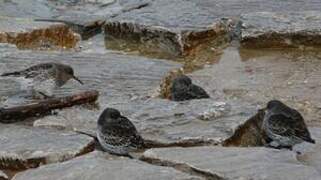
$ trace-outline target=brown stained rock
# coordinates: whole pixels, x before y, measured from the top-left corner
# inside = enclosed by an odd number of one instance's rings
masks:
[[[79,35],[75,33],[69,28],[66,25],[58,23],[54,23],[36,22],[30,19],[14,18],[4,17],[0,17],[0,43],[9,43],[14,44],[20,49],[67,49],[74,48],[79,40]]]
[[[201,54],[210,49],[220,47],[220,43],[214,43],[226,36],[228,31],[227,24],[220,20],[220,17],[212,14],[209,9],[205,8],[201,5],[190,1],[176,1],[174,2],[166,0],[167,1],[154,1],[147,6],[120,14],[114,18],[108,19],[104,28],[106,37],[106,45],[108,48],[119,49],[127,51],[137,51],[142,54],[154,57],[173,59],[181,57],[187,57]]]
[[[30,117],[37,117],[46,114],[50,114],[51,111],[57,109],[61,109],[78,105],[94,103],[96,101],[97,101],[99,95],[98,91],[87,91],[82,93],[74,94],[71,96],[62,97],[56,98],[52,98],[37,102],[32,102],[34,103],[24,105],[6,108],[0,108],[0,122],[3,123],[12,123],[25,120],[26,119]]]
[[[50,19],[43,19],[39,18],[34,20],[40,22],[45,22],[62,23],[66,25],[68,27],[74,32],[78,33],[81,37],[82,40],[87,40],[92,37],[102,32],[102,27],[105,23],[105,17],[100,16],[90,15],[86,13],[77,13],[79,14],[74,14],[58,16],[58,17]]]
[[[161,98],[170,99],[171,95],[170,89],[172,85],[173,80],[180,75],[182,75],[184,74],[183,69],[179,68],[181,69],[176,69],[171,71],[163,78],[161,82],[160,87],[159,97]]]
[[[214,25],[206,29],[198,30],[174,30],[170,28],[166,27],[150,26],[142,24],[130,22],[107,22],[104,29],[106,36],[106,44],[107,48],[124,50],[127,51],[137,51],[145,55],[162,58],[167,58],[172,59],[194,55],[199,53],[202,49],[197,47],[203,44],[208,44],[216,40],[221,36],[225,36],[227,31],[223,24],[219,22]]]
[[[259,110],[257,114],[256,114],[244,123],[237,128],[232,136],[224,141],[223,144],[225,146],[238,146],[242,147],[255,146],[263,146],[265,142],[264,134],[261,128],[264,116],[264,112],[263,110]]]

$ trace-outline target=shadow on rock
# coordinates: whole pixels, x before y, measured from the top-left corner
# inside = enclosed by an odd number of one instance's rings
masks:
[[[259,110],[258,112],[243,124],[238,127],[233,135],[229,138],[223,142],[223,146],[230,146],[249,147],[262,146],[264,145],[266,141],[265,142],[266,137],[261,128],[265,112],[263,110]]]

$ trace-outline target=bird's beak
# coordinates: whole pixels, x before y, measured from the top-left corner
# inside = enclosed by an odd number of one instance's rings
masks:
[[[75,76],[72,77],[72,78],[79,82],[79,83],[83,85],[84,83],[79,79]]]

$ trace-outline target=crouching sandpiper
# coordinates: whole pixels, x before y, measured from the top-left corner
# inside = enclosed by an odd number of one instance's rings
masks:
[[[81,84],[83,84],[83,82],[77,78],[74,74],[73,68],[68,65],[57,63],[41,63],[20,71],[10,72],[1,74],[1,76],[11,76],[16,78],[20,80],[21,85],[23,90],[32,90],[33,93],[37,98],[39,94],[43,97],[51,97],[53,94],[53,90],[57,88],[61,87],[65,84],[71,79],[75,79],[77,81]]]
[[[304,141],[315,144],[315,140],[311,138],[311,136],[309,132],[302,116],[298,111],[289,107],[283,103],[277,100],[273,100],[268,102],[266,109],[265,114],[263,121],[262,128],[268,138],[268,145],[275,148],[285,148],[292,149],[293,146]]]
[[[137,150],[144,147],[144,141],[136,129],[133,123],[127,118],[121,115],[119,111],[115,109],[111,108],[106,108],[100,116],[97,123],[97,137],[100,144],[104,150],[112,154],[131,157],[129,152]]]

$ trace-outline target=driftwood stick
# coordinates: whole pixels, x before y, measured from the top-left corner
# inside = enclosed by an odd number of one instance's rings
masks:
[[[35,117],[50,113],[53,110],[58,109],[62,109],[67,107],[71,107],[75,105],[79,105],[89,103],[95,102],[98,98],[99,93],[96,91],[85,91],[87,92],[82,92],[74,95],[63,97],[59,97],[45,100],[30,104],[15,107],[9,108],[0,108],[0,122],[3,123],[12,123],[24,120],[31,117]]]

